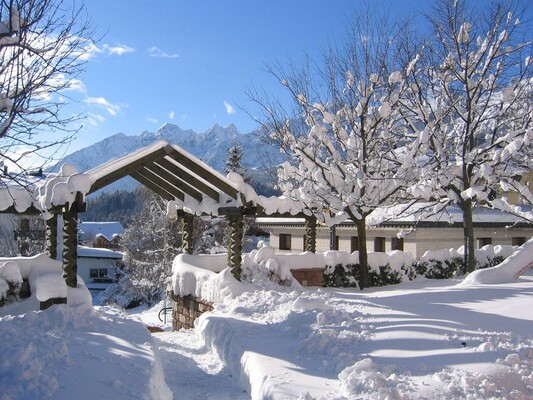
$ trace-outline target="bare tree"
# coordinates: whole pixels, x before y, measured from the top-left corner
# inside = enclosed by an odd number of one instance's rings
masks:
[[[490,204],[499,205],[498,192],[520,186],[519,180],[532,156],[532,105],[531,101],[532,43],[530,31],[521,21],[523,14],[519,9],[500,3],[471,3],[461,0],[440,0],[427,16],[432,32],[424,42],[408,52],[407,58],[414,58],[409,68],[408,80],[411,93],[402,99],[407,128],[419,135],[425,157],[418,162],[420,180],[414,187],[417,196],[440,200],[444,203],[455,203],[463,212],[465,263],[468,271],[475,270],[473,213],[474,205]]]
[[[279,185],[285,194],[301,201],[320,219],[327,220],[335,216],[352,219],[357,227],[359,247],[359,262],[362,272],[361,287],[368,287],[368,270],[366,236],[367,217],[378,208],[404,200],[405,188],[411,177],[414,143],[413,137],[399,135],[403,116],[398,113],[398,105],[405,89],[403,66],[397,64],[395,41],[398,28],[387,22],[386,18],[367,6],[362,12],[355,15],[349,30],[349,40],[342,46],[331,46],[320,63],[310,61],[301,68],[273,66],[268,70],[289,92],[294,109],[287,109],[276,98],[258,96],[258,92],[249,92],[250,97],[263,109],[263,118],[259,120],[268,134],[268,139],[276,143],[293,160],[285,163],[278,176]],[[380,222],[378,216],[373,222]]]
[[[0,0],[0,156],[24,171],[23,163],[30,154],[37,161],[33,168],[42,167],[58,148],[71,141],[78,128],[72,124],[81,118],[77,115],[62,115],[61,110],[66,101],[64,91],[80,81],[76,79],[82,71],[87,52],[94,46],[90,39],[92,32],[83,4],[78,4],[73,0]],[[10,178],[7,176],[0,176],[0,181]],[[58,133],[62,136],[52,136]]]

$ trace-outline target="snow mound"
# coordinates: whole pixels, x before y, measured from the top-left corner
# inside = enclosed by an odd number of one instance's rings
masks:
[[[533,267],[533,238],[532,238],[521,246],[510,256],[498,265],[490,268],[475,271],[469,274],[460,285],[463,286],[470,286],[486,284],[490,284],[507,283],[512,282],[525,272]]]
[[[99,313],[90,309],[76,308],[65,305],[56,305],[43,312],[31,312],[18,316],[6,316],[0,319],[0,342],[10,344],[2,347],[2,361],[0,365],[0,384],[3,399],[31,400],[36,399],[71,399],[86,400],[98,398],[109,398],[124,400],[147,398],[157,400],[172,399],[172,394],[164,382],[162,371],[155,354],[150,335],[144,326],[138,322],[115,315]]]

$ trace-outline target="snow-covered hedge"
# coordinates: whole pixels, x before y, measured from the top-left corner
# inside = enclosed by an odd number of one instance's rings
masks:
[[[416,262],[409,252],[395,251],[385,253],[378,252],[372,253],[368,253],[369,275],[369,285],[373,287],[399,283],[403,281],[414,279],[416,277],[415,268]],[[329,251],[324,254],[326,266],[324,273],[324,286],[337,287],[358,287],[361,279],[361,269],[358,260],[358,251],[351,254],[339,251]]]
[[[417,261],[407,252],[400,251],[368,253],[369,273],[369,283],[370,287],[394,284],[420,277],[431,279],[446,279],[465,273],[464,262],[464,247],[457,249],[445,249],[437,251],[428,251]],[[324,273],[324,286],[337,287],[358,287],[361,276],[361,270],[358,260],[358,252],[350,253],[338,251],[325,252],[326,267]],[[475,255],[477,264],[475,269],[483,269],[492,267],[499,264],[513,253],[516,247],[509,245],[488,245],[476,250]]]
[[[464,248],[463,246],[458,249],[445,249],[438,251],[427,251],[418,262],[416,268],[416,274],[431,279],[446,279],[458,275],[464,275],[466,271],[464,263]],[[480,249],[476,249],[475,253],[476,263],[476,269],[483,269],[492,267],[499,264],[513,253],[516,247],[509,245],[486,245]]]

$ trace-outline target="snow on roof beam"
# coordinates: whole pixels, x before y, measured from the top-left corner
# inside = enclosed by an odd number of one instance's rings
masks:
[[[146,165],[165,156],[166,153],[164,148],[159,148],[152,153],[144,156],[144,157],[133,160],[127,164],[113,171],[107,173],[96,179],[91,186],[91,188],[87,194],[92,193],[126,176],[131,175],[141,169]],[[99,172],[104,169],[102,165],[102,168],[96,168],[88,172],[88,174],[94,174]],[[108,164],[103,165],[107,168]]]

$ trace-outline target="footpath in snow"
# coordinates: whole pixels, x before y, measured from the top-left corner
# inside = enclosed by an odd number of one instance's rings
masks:
[[[0,400],[109,398],[114,399],[292,399],[299,400],[396,399],[533,399],[533,274],[531,270],[517,279],[505,279],[493,270],[477,274],[474,280],[423,280],[368,290],[284,287],[277,285],[256,285],[231,280],[231,274],[219,275],[217,282],[224,301],[215,303],[215,311],[200,316],[194,330],[174,332],[149,333],[144,324],[156,326],[158,308],[127,314],[108,307],[97,308],[57,305],[43,312],[24,310],[24,301],[0,308]],[[238,291],[227,290],[233,285],[240,285]]]

